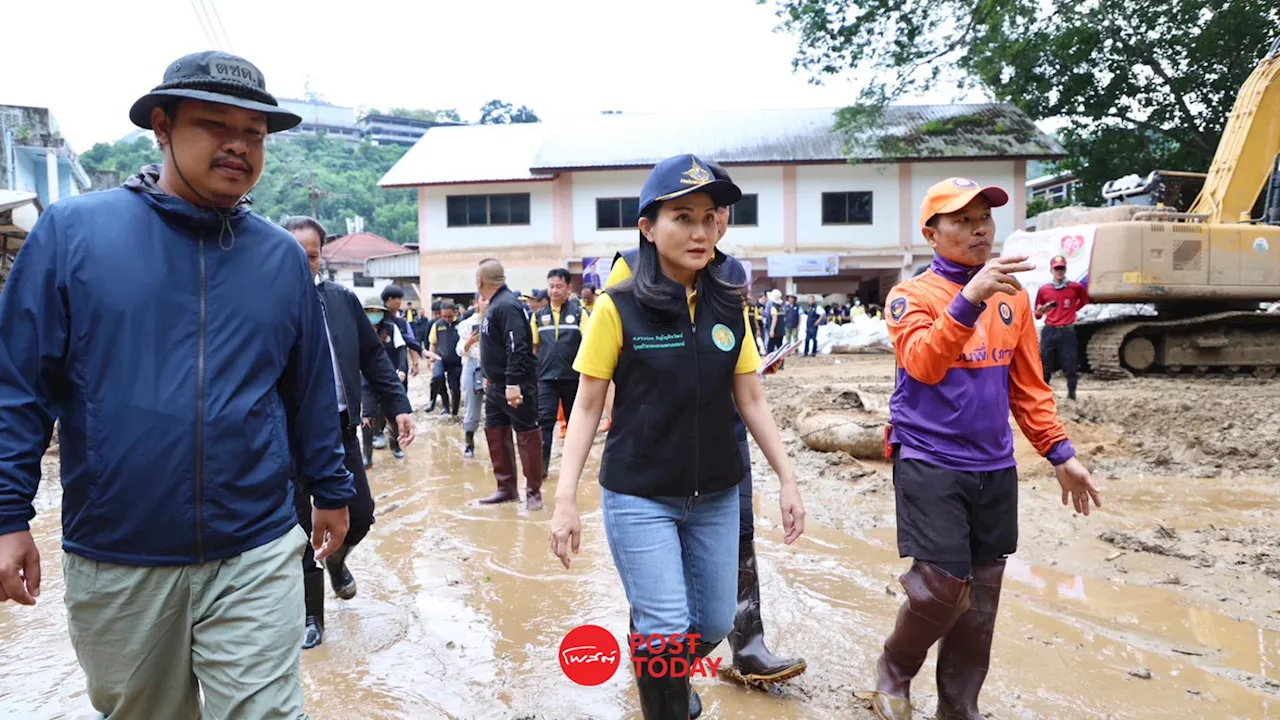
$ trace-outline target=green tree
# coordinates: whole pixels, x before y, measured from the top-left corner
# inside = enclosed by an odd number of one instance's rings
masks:
[[[486,103],[481,109],[480,124],[536,123],[540,121],[534,112],[526,106],[522,105],[518,108],[514,108],[512,104],[498,99],[494,99]]]
[[[1046,4],[1035,0],[933,0],[927,3],[904,3],[899,0],[756,0],[777,5],[781,28],[798,36],[799,48],[792,67],[810,72],[815,81],[856,68],[870,74],[852,110],[842,113],[836,126],[852,134],[874,127],[884,105],[938,86],[949,69],[959,74],[961,87],[981,89],[998,101],[1013,103],[1036,121],[1058,117],[1067,121],[1061,137],[1072,157],[1061,165],[1082,179],[1078,201],[1096,202],[1103,182],[1131,173],[1143,174],[1157,168],[1206,172],[1237,94],[1270,42],[1280,34],[1280,4],[1272,0],[1061,0]]]
[[[277,223],[284,215],[311,215],[312,172],[315,190],[326,195],[317,198],[317,217],[331,233],[341,235],[346,233],[345,219],[362,216],[366,230],[400,243],[417,241],[417,195],[413,189],[386,190],[378,186],[378,181],[409,149],[398,145],[375,146],[365,142],[357,144],[324,136],[301,135],[288,138],[273,138],[268,147],[264,172],[258,184],[249,194],[255,211]],[[160,155],[150,138],[144,137],[130,143],[99,144],[80,156],[81,164],[88,169],[114,169],[124,177],[135,173],[142,164],[160,162]]]

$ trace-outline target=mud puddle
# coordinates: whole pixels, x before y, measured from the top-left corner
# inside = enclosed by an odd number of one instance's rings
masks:
[[[567,572],[550,553],[547,540],[550,512],[530,513],[521,506],[482,507],[474,503],[494,487],[482,441],[477,459],[463,460],[460,425],[428,418],[403,462],[379,450],[370,477],[380,512],[372,533],[350,558],[360,594],[350,602],[328,596],[325,644],[302,654],[308,713],[314,718],[639,719],[627,666],[601,687],[579,687],[564,677],[556,652],[564,633],[581,624],[599,624],[625,642],[627,606],[605,542],[594,484],[586,481],[579,497],[584,527],[583,549]],[[983,709],[999,718],[1280,718],[1280,634],[1185,593],[1183,588],[1136,587],[1114,578],[1114,562],[1086,571],[1054,567],[1032,557],[1010,563]],[[844,531],[837,514],[846,510],[825,493],[805,491],[811,518],[807,537],[793,547],[781,545],[775,479],[761,471],[756,480],[757,537],[767,638],[778,654],[806,657],[810,671],[772,695],[716,680],[695,680],[709,718],[870,718],[853,694],[871,683],[871,667],[899,604],[897,577],[907,565],[895,555],[891,528]],[[0,604],[0,718],[93,718],[83,691],[84,681],[66,637],[60,568],[56,459],[42,485],[34,529],[43,558],[44,594],[35,609]],[[935,703],[932,656],[913,687],[922,717],[929,717]],[[554,481],[543,489],[548,503],[554,498]],[[728,648],[715,652],[729,662]]]

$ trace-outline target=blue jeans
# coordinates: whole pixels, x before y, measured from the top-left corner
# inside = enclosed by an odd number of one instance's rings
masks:
[[[637,633],[669,635],[690,632],[701,634],[700,642],[712,647],[724,639],[732,628],[737,603],[739,494],[736,488],[697,497],[660,497],[648,498],[616,493],[601,487],[601,502],[605,529],[613,559],[622,580]]]

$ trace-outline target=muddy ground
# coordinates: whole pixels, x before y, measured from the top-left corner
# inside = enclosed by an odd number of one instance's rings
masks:
[[[1075,444],[1103,486],[1105,507],[1085,519],[1063,506],[1049,467],[1019,436],[1021,541],[1008,573],[983,709],[997,718],[1268,718],[1280,716],[1280,545],[1274,517],[1280,381],[1165,378],[1099,383],[1083,379],[1079,402],[1060,409]],[[580,687],[565,679],[555,654],[565,632],[586,622],[605,626],[621,641],[627,632],[626,605],[601,527],[592,462],[579,495],[584,527],[583,550],[567,572],[548,551],[549,513],[475,504],[493,485],[482,440],[476,460],[461,459],[461,430],[454,421],[418,411],[419,441],[400,462],[379,450],[370,480],[379,508],[373,532],[350,559],[361,593],[349,602],[328,596],[326,644],[302,654],[307,708],[313,718],[638,719],[632,682],[621,672],[599,687]],[[781,544],[775,478],[754,447],[755,505],[767,637],[779,653],[805,656],[810,671],[774,693],[748,691],[722,680],[695,680],[710,718],[871,718],[853,694],[871,682],[871,665],[899,604],[897,577],[906,567],[895,550],[891,480],[884,463],[810,451],[795,434],[794,419],[803,407],[846,409],[855,395],[874,410],[886,403],[892,388],[892,359],[884,354],[794,359],[764,383],[798,470],[810,520],[805,538],[790,547]],[[33,529],[43,556],[44,592],[37,608],[0,607],[0,718],[94,718],[66,631],[60,571],[57,458],[48,456]],[[935,701],[932,658],[913,686],[921,717],[930,717]],[[413,380],[414,407],[421,407],[426,383]],[[555,482],[544,488],[550,505]]]

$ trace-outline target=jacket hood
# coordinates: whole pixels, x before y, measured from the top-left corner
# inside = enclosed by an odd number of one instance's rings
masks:
[[[230,231],[249,214],[252,201],[247,195],[230,210],[197,207],[180,197],[169,194],[158,186],[161,166],[156,163],[142,166],[139,171],[124,182],[123,187],[138,194],[144,201],[158,213],[183,225],[199,230],[216,230],[220,232]]]

